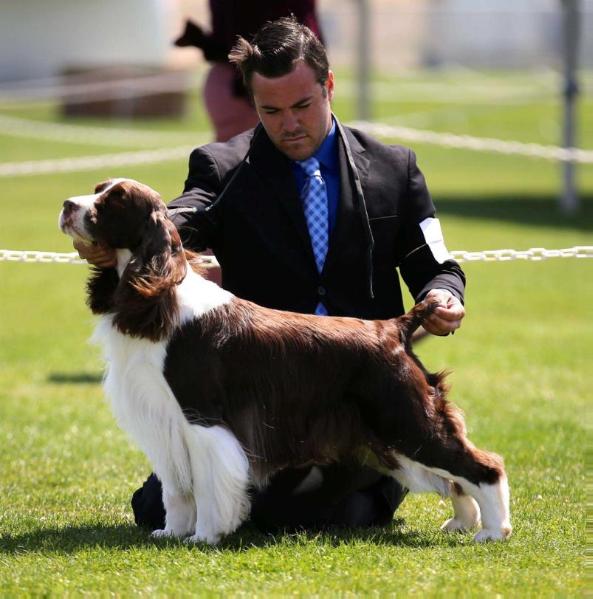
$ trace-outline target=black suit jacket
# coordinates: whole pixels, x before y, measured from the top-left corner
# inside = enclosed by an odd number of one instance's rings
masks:
[[[192,152],[183,195],[170,203],[169,208],[186,208],[172,215],[186,247],[197,251],[210,247],[221,265],[223,286],[238,296],[269,307],[312,314],[320,300],[331,314],[380,319],[401,315],[404,310],[397,267],[417,302],[432,288],[445,288],[463,300],[465,278],[458,264],[451,260],[439,265],[424,239],[419,223],[435,214],[433,203],[412,151],[400,146],[386,146],[357,130],[341,126],[338,122],[341,193],[336,224],[330,236],[328,253],[322,273],[317,272],[301,202],[289,159],[276,149],[261,126],[225,142],[206,145]]]

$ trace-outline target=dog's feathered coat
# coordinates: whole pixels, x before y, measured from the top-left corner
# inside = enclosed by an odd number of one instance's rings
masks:
[[[510,533],[508,485],[500,457],[477,449],[466,439],[462,415],[447,401],[443,375],[428,373],[410,350],[411,334],[436,306],[423,303],[401,318],[384,321],[366,321],[354,318],[318,317],[267,309],[236,297],[203,278],[193,270],[159,196],[149,188],[132,180],[115,180],[99,185],[94,195],[67,199],[59,221],[67,234],[89,241],[99,241],[118,250],[118,269],[96,270],[88,285],[90,307],[103,317],[95,335],[104,347],[108,365],[105,385],[120,425],[127,430],[149,457],[162,484],[167,526],[154,534],[182,536],[212,542],[233,531],[249,513],[248,485],[264,486],[271,475],[283,468],[356,459],[390,473],[412,491],[434,490],[452,497],[456,515],[443,526],[448,530],[466,530],[483,521],[477,540],[506,538]]]

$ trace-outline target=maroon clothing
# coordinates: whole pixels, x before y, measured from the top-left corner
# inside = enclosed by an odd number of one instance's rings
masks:
[[[315,10],[315,0],[258,0],[254,1],[244,0],[210,0],[210,5],[212,17],[212,31],[210,38],[214,55],[210,58],[205,54],[206,60],[226,60],[228,54],[235,42],[238,35],[250,40],[264,23],[294,14],[298,21],[308,27],[320,38],[320,31]]]
[[[315,9],[315,0],[210,0],[211,20],[212,33],[204,33],[200,27],[192,23],[187,32],[186,41],[202,50],[207,61],[212,62],[226,62],[229,53],[239,35],[250,40],[264,23],[293,14],[299,22],[307,26],[321,39],[321,33]]]
[[[180,47],[194,46],[202,50],[205,59],[209,62],[214,63],[205,85],[204,97],[207,110],[216,132],[216,141],[225,141],[257,124],[258,117],[245,89],[239,69],[231,68],[228,62],[228,55],[240,35],[250,41],[264,23],[293,14],[298,21],[308,27],[321,39],[321,33],[315,9],[315,0],[210,0],[211,22],[212,31],[207,33],[197,24],[190,20],[186,20],[185,31],[173,42]]]
[[[201,26],[190,20],[186,21],[185,30],[174,43],[181,47],[194,46],[202,50],[205,60],[214,63],[227,63],[228,55],[240,35],[249,41],[265,23],[293,14],[299,22],[307,26],[323,41],[315,9],[315,0],[209,0],[212,31],[206,34]],[[216,121],[224,117],[218,108],[215,115],[209,112],[217,130],[217,141],[225,141],[233,135],[252,127],[255,112],[252,108],[246,120],[239,115],[234,117],[234,122],[220,130],[216,125]],[[247,98],[247,93],[244,87],[240,73],[237,69],[230,83],[229,92],[225,91],[222,98],[231,102],[233,97]],[[208,95],[213,96],[218,92],[210,90]],[[231,131],[231,136],[227,130]]]

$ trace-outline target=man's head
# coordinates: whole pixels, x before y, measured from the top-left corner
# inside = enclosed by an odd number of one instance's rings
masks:
[[[334,85],[333,73],[329,69],[327,57],[324,47],[311,31],[291,17],[267,23],[259,31],[250,43],[241,37],[229,55],[229,60],[241,69],[246,87],[252,95],[260,119],[270,138],[280,151],[293,160],[302,160],[312,155],[320,145],[331,128],[331,101],[333,97]]]

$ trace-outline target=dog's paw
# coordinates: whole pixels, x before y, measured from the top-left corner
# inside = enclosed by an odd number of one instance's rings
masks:
[[[474,537],[474,541],[479,543],[489,541],[502,541],[506,540],[510,537],[513,529],[509,526],[498,529],[483,529],[478,532]]]
[[[151,537],[154,538],[169,538],[177,536],[173,533],[173,531],[172,530],[160,529],[158,529],[151,532]]]
[[[215,545],[221,540],[221,535],[205,534],[201,534],[197,533],[187,538],[186,537],[185,542],[189,544],[203,544]]]
[[[455,518],[452,518],[443,523],[440,529],[441,531],[449,533],[458,532],[463,533],[467,532],[473,528],[477,525],[477,523],[469,525],[467,523]]]

